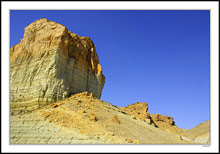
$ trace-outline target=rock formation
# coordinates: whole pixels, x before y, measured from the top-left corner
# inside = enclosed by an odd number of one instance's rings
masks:
[[[182,135],[183,131],[182,129],[176,126],[174,121],[173,117],[166,116],[158,114],[152,114],[150,115],[153,121],[157,126],[157,127],[170,133],[175,134]]]
[[[65,26],[49,20],[47,19],[39,19],[27,26],[24,33],[23,39],[21,39],[20,43],[10,48],[10,108],[12,113],[16,113],[24,111],[33,110],[45,105],[65,98],[73,94],[85,91],[92,93],[96,97],[100,99],[105,80],[99,60],[96,51],[96,47],[93,42],[89,37],[82,37],[67,30]]]
[[[132,115],[134,119],[139,119],[144,121],[150,124],[154,124],[153,123],[152,119],[148,110],[148,104],[146,103],[139,102],[131,104],[126,107],[121,107],[119,108],[126,112]]]
[[[161,114],[152,114],[151,116],[153,120],[153,121],[158,122],[162,122],[166,123],[170,125],[175,125],[175,123],[172,117],[160,115]]]

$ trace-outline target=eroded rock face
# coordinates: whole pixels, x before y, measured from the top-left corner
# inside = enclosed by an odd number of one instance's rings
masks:
[[[126,107],[121,107],[119,108],[126,112],[134,116],[132,117],[135,119],[137,118],[141,120],[145,121],[150,124],[152,124],[153,121],[152,120],[149,113],[148,108],[148,104],[146,103],[139,102],[131,104]]]
[[[49,20],[47,19],[39,19],[29,25],[25,28],[24,36],[20,43],[10,48],[10,107],[12,112],[18,112],[32,110],[53,102],[64,99],[64,98],[76,93],[87,91],[94,94],[95,97],[100,98],[102,90],[104,86],[105,80],[99,60],[96,51],[96,47],[93,42],[89,37],[82,37],[67,30],[65,26]]]
[[[175,123],[173,119],[173,117],[165,116],[158,114],[152,114],[151,116],[153,120],[153,121],[157,122],[161,121],[159,122],[163,122],[170,125],[175,125]]]
[[[159,128],[173,134],[182,135],[183,133],[183,129],[180,128],[175,125],[174,118],[169,116],[157,114],[153,114],[149,115],[151,116],[153,121],[157,126]]]

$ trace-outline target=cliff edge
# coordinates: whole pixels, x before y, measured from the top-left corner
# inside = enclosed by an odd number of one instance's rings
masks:
[[[67,97],[80,92],[87,91],[94,94],[95,97],[100,98],[102,90],[104,86],[105,80],[99,60],[96,51],[96,47],[93,42],[89,37],[82,37],[72,32],[68,31],[66,27],[62,25],[44,18],[35,21],[26,27],[23,38],[18,44],[10,48],[10,105],[11,113],[18,113],[33,110],[59,100],[63,100]]]

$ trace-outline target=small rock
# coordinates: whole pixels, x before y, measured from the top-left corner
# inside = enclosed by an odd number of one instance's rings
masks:
[[[89,96],[92,98],[94,98],[94,94],[92,93],[91,92]]]
[[[146,119],[144,120],[147,124],[151,124],[151,120],[150,119]]]
[[[114,122],[120,124],[120,122],[117,115],[113,115],[112,120]]]
[[[50,112],[46,112],[44,115],[45,118],[47,118],[52,114]]]
[[[179,139],[182,140],[183,140],[182,136],[178,136]]]
[[[132,140],[128,138],[125,139],[125,141],[129,142],[127,143],[132,143]]]
[[[90,120],[95,122],[99,120],[98,119],[96,115],[92,113],[90,116]]]
[[[56,108],[62,104],[60,103],[56,103],[58,104],[52,104],[52,107],[55,108]]]
[[[132,115],[132,118],[136,120],[137,119],[135,115]]]
[[[85,132],[82,130],[80,130],[79,133],[83,134]]]
[[[134,140],[134,142],[135,144],[139,144],[139,141],[138,140]]]

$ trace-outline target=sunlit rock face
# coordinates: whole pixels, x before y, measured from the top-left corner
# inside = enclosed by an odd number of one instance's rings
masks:
[[[103,87],[105,82],[105,78],[102,72],[102,68],[99,62],[98,56],[96,52],[96,47],[93,42],[89,37],[82,37],[72,32],[68,31],[66,27],[62,25],[47,19],[39,19],[27,26],[24,33],[23,39],[20,40],[20,43],[10,48],[10,105],[11,113],[18,113],[33,110],[53,102],[64,99],[69,96],[76,93],[87,91],[94,94],[95,97],[100,98]]]
[[[140,102],[136,102],[136,103],[131,104],[125,107],[121,107],[119,108],[132,115],[133,115],[134,120],[135,119],[139,119],[144,121],[148,123],[148,124],[152,124],[152,125],[156,126],[153,122],[148,109],[148,105],[145,101],[144,103]]]

